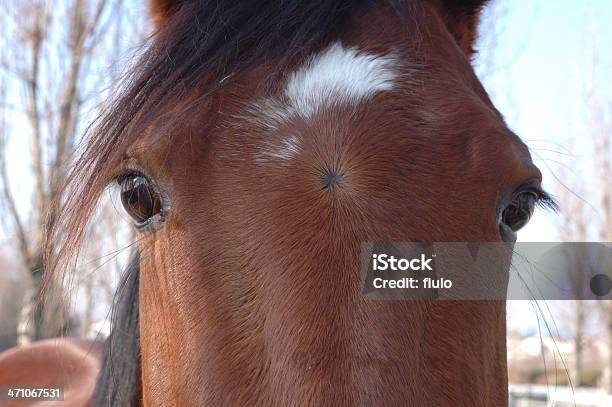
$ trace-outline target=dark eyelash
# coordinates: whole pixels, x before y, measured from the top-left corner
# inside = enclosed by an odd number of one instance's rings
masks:
[[[125,166],[121,170],[121,172],[118,172],[110,182],[115,182],[120,185],[125,179],[132,177],[142,177],[148,180],[151,180],[151,177],[148,176],[147,172],[142,169],[139,165],[130,164]]]
[[[551,195],[544,191],[541,191],[536,202],[537,207],[555,212],[555,213],[559,211],[559,205],[555,199]]]
[[[112,180],[118,184],[122,184],[121,183],[128,178],[133,177],[143,177],[148,179],[145,175],[138,171],[133,170],[129,170],[129,171],[124,172],[117,176]]]

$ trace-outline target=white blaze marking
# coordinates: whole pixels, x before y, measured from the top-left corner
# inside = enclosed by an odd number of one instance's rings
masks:
[[[250,104],[242,115],[237,116],[264,127],[268,131],[276,131],[294,117],[298,116],[304,119],[311,119],[327,107],[337,105],[357,105],[378,92],[392,90],[394,81],[398,76],[399,61],[392,54],[384,55],[375,55],[364,53],[353,47],[347,48],[337,41],[320,53],[310,57],[302,67],[290,75],[284,91],[284,97],[280,99],[267,98]],[[267,161],[271,159],[290,160],[300,152],[299,138],[293,135],[284,139],[280,147],[263,146],[256,157],[256,161]]]
[[[356,104],[378,92],[391,90],[395,79],[397,75],[395,69],[397,62],[393,56],[379,56],[363,53],[356,48],[345,48],[339,43],[334,43],[324,51],[310,58],[305,65],[291,75],[286,86],[285,93],[290,102],[290,110],[306,118],[310,118],[318,112],[321,107],[329,105],[333,103]]]
[[[255,160],[257,161],[264,162],[273,159],[289,160],[296,156],[300,151],[300,145],[298,137],[292,135],[282,140],[282,146],[279,148],[267,148],[263,149],[256,155]]]

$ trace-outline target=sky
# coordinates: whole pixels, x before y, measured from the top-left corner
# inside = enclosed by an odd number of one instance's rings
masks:
[[[476,61],[476,70],[497,107],[505,117],[508,124],[529,146],[537,164],[544,173],[544,186],[555,195],[563,194],[564,185],[581,196],[593,206],[590,216],[597,218],[598,197],[580,189],[582,181],[592,172],[592,144],[586,108],[586,89],[595,86],[603,96],[607,96],[608,106],[612,101],[612,52],[612,2],[606,0],[594,1],[552,1],[504,0],[495,2],[486,15],[481,28],[486,28],[490,14],[501,7],[501,21],[497,24],[496,46],[492,49],[482,49],[480,57]],[[553,214],[540,212],[519,234],[519,241],[558,241],[557,224],[559,218]],[[479,45],[488,45],[492,39],[483,31]],[[598,67],[593,68],[595,54],[599,57]]]
[[[608,105],[608,115],[612,109],[612,2],[606,0],[594,1],[551,1],[506,0],[495,4],[487,11],[481,29],[486,29],[491,15],[495,11],[501,18],[497,25],[495,47],[482,50],[476,62],[476,70],[497,107],[505,117],[509,127],[527,143],[544,177],[544,187],[557,197],[570,190],[581,196],[587,203],[587,216],[594,228],[600,216],[597,185],[587,180],[594,176],[592,138],[586,101],[587,89],[596,89],[600,102]],[[525,228],[519,232],[519,241],[561,241],[558,231],[561,215],[539,210]],[[508,307],[508,327],[510,331],[525,334],[537,334],[539,322],[533,303],[526,301],[510,301]],[[542,309],[549,308],[563,335],[570,334],[571,304],[559,301],[541,305]],[[484,47],[491,44],[491,36],[483,30],[479,45]],[[591,326],[591,332],[599,332],[600,326]],[[596,236],[592,230],[591,239],[596,241]],[[561,211],[572,210],[562,206]]]
[[[612,52],[612,1],[606,0],[571,1],[567,0],[503,0],[494,2],[485,13],[478,47],[480,54],[475,63],[475,68],[497,107],[505,117],[508,124],[530,147],[536,162],[544,174],[544,186],[554,195],[560,195],[566,187],[583,197],[591,206],[589,215],[595,224],[599,216],[597,191],[586,180],[594,175],[591,131],[588,125],[588,113],[585,107],[587,89],[595,89],[601,101],[612,108]],[[542,211],[519,234],[519,241],[560,241],[558,230],[560,216]],[[533,332],[537,327],[537,317],[530,304],[524,301],[511,303],[509,307],[509,329],[525,333]],[[27,139],[13,140],[11,146],[10,172],[17,175],[29,173]],[[20,180],[12,184],[19,198],[19,206],[25,213],[29,205],[30,183]],[[0,243],[11,238],[0,234]],[[495,23],[491,24],[491,17],[495,16]],[[492,32],[485,28],[495,26]]]

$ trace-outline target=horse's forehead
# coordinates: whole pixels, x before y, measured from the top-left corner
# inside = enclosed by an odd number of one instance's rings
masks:
[[[266,128],[277,129],[293,118],[298,118],[311,121],[324,111],[340,106],[358,106],[379,93],[393,90],[398,82],[402,65],[400,58],[391,51],[384,53],[365,52],[356,46],[348,46],[338,41],[332,43],[320,51],[312,55],[292,72],[286,75],[286,80],[279,89],[278,94],[272,96],[268,95],[254,100],[248,100],[244,109],[238,116],[242,119],[262,125]]]

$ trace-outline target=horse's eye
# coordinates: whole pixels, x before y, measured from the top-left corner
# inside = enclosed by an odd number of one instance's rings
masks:
[[[149,181],[142,175],[135,174],[126,176],[118,180],[121,190],[121,198],[123,206],[128,214],[139,224],[143,223],[161,211],[161,203],[158,195],[150,185]]]
[[[538,197],[534,192],[522,192],[517,195],[507,207],[503,210],[501,219],[502,223],[509,227],[514,233],[527,224],[533,214]]]

